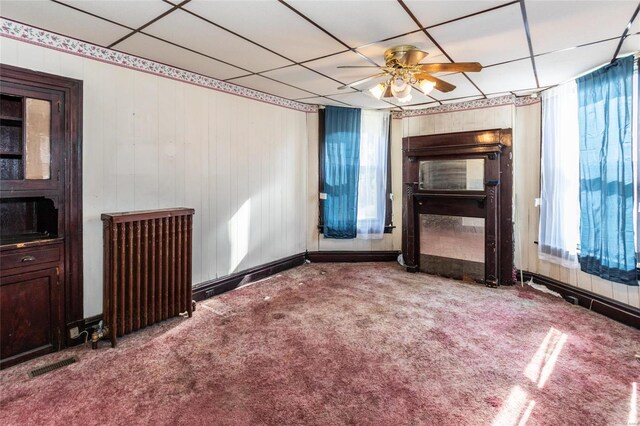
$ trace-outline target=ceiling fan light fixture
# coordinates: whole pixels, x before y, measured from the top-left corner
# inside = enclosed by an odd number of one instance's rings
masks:
[[[431,81],[427,80],[420,80],[419,85],[421,91],[426,95],[428,95],[435,87],[435,83]]]
[[[369,93],[375,98],[379,100],[380,100],[385,91],[386,87],[383,83],[380,83],[375,86],[369,89]]]
[[[400,77],[396,77],[391,79],[391,90],[393,95],[397,97],[401,97],[405,96],[408,91],[410,91],[410,87],[404,79]],[[407,92],[407,88],[409,89]]]
[[[411,93],[407,93],[404,97],[396,97],[399,103],[407,103],[411,101],[412,97]],[[410,85],[409,88],[410,90]]]

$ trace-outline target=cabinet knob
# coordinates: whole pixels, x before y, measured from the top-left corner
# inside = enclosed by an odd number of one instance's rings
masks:
[[[21,259],[21,262],[30,262],[35,260],[37,259],[33,256],[26,256]]]

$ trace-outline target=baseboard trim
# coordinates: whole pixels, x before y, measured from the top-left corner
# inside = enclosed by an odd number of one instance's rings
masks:
[[[524,280],[534,279],[534,282],[545,285],[548,288],[562,295],[566,301],[568,296],[577,299],[579,305],[617,321],[635,328],[640,329],[640,309],[624,304],[604,296],[572,286],[554,279],[534,273],[526,271],[522,271]]]
[[[200,301],[214,296],[236,288],[242,285],[265,278],[291,268],[302,265],[305,261],[305,254],[301,253],[272,262],[214,280],[207,281],[198,285],[193,288],[192,298],[196,301]]]
[[[398,256],[401,252],[397,251],[314,251],[312,252],[307,252],[306,257],[309,261],[318,263],[337,262],[389,262],[396,261]]]

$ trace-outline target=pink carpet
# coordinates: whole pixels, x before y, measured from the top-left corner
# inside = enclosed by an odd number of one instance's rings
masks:
[[[100,349],[74,348],[1,371],[0,422],[4,425],[149,425],[489,425],[494,424],[563,425],[627,425],[633,418],[632,382],[640,382],[640,363],[633,358],[640,350],[640,332],[546,294],[518,287],[494,289],[420,274],[408,274],[395,264],[312,264],[297,268],[266,280],[200,303],[192,319],[178,318],[121,339],[116,350],[103,343]],[[78,355],[80,362],[33,379],[27,377],[28,370],[74,354]]]

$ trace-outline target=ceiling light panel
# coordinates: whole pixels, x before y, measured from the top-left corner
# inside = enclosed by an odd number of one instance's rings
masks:
[[[422,31],[379,43],[375,43],[358,48],[357,51],[363,54],[377,63],[383,65],[384,63],[384,52],[389,48],[401,45],[412,45],[419,49],[428,53],[427,57],[420,61],[422,63],[441,62],[448,63],[449,61],[435,46]]]
[[[309,97],[315,95],[312,93],[298,89],[276,81],[274,81],[258,75],[250,76],[232,80],[231,83],[247,87],[278,96],[290,99],[296,99]]]
[[[405,3],[423,26],[427,27],[448,21],[504,4],[509,2],[504,0],[498,1],[491,0],[477,1],[460,1],[442,0],[438,1],[428,0],[405,0]]]
[[[85,11],[133,28],[138,28],[170,9],[172,6],[160,0],[129,0],[125,1],[107,0],[94,1],[66,0],[60,0],[61,2]]]
[[[455,62],[473,61],[479,62],[483,65],[489,65],[509,60],[522,58],[529,55],[528,45],[519,3],[506,7],[434,28],[428,31]]]
[[[78,39],[102,46],[107,46],[132,31],[128,29],[105,21],[56,3],[39,1],[7,1],[3,0],[0,6],[0,13],[2,17]]]
[[[288,2],[289,4],[352,48],[415,30],[417,26],[403,9],[398,2],[389,0],[381,1],[305,1],[295,0]]]
[[[215,23],[233,31],[297,62],[311,59],[344,50],[344,46],[285,6],[275,1],[219,1],[195,0],[186,4],[185,8]]]
[[[182,10],[176,10],[165,17],[145,28],[143,32],[151,34],[227,62],[239,67],[245,68],[254,72],[263,71],[292,64],[291,62],[252,43],[242,39]]]
[[[565,50],[545,55],[535,57],[540,86],[548,86],[562,83],[606,63],[610,62],[619,40],[613,40],[579,48]]]
[[[373,65],[358,54],[350,51],[306,63],[304,65],[346,84],[375,74],[381,72],[378,68],[373,67]],[[340,66],[364,66],[373,68],[337,68]],[[335,89],[340,85],[336,83],[333,93],[339,93]]]
[[[277,80],[282,81],[311,92],[322,95],[335,94],[341,92],[337,89],[341,84],[310,70],[298,65],[288,67],[263,73],[263,75]],[[352,89],[345,89],[348,93]]]
[[[480,73],[468,73],[468,75],[481,90],[485,93],[493,93],[506,92],[537,87],[536,83],[531,60],[528,58],[521,60],[483,69]]]
[[[526,2],[527,12],[531,35],[534,54],[539,54],[572,47],[613,37],[620,37],[629,21],[637,5],[636,1],[623,1],[610,0],[606,1],[540,1]]]
[[[138,33],[128,38],[118,45],[118,49],[124,52],[170,65],[214,78],[222,80],[247,74],[247,72],[237,68],[170,44],[164,42],[143,34]]]

